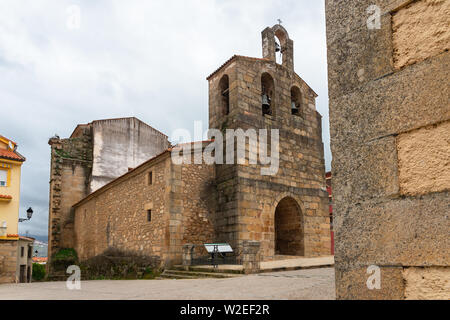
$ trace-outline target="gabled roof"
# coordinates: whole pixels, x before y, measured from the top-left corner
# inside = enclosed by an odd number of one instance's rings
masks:
[[[5,159],[9,160],[20,161],[22,162],[26,160],[25,158],[16,151],[15,151],[0,149],[0,159]]]
[[[238,59],[243,59],[249,61],[260,61],[277,63],[267,58],[258,58],[239,55],[234,55],[224,63],[217,69],[205,79],[209,80],[215,75],[234,61]],[[296,73],[294,71],[294,75],[297,81],[303,82],[309,89],[316,98],[318,96],[316,92]],[[277,64],[281,67],[283,65]]]
[[[2,140],[7,143],[10,142],[15,145],[17,145],[17,143],[16,143],[10,139],[7,138],[7,137],[0,135],[0,141],[2,141]]]

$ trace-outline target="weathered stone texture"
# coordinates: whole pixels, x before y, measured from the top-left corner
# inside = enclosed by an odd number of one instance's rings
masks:
[[[449,185],[449,162],[448,121],[450,117],[449,69],[450,53],[441,47],[443,37],[447,37],[448,30],[438,31],[448,24],[447,4],[442,1],[386,1],[352,0],[348,1],[328,0],[326,4],[330,110],[330,123],[333,181],[333,223],[335,234],[336,288],[338,299],[404,299],[405,291],[403,268],[418,267],[447,267],[450,244],[448,239]],[[368,290],[366,268],[371,265],[378,265],[385,274],[381,289]],[[409,29],[417,30],[428,27],[430,32],[416,51],[408,49],[411,43],[401,42],[409,37]],[[381,29],[369,29],[366,24],[369,14],[367,10],[371,4],[380,7]],[[396,64],[399,60],[398,54],[406,56],[401,68]],[[422,50],[428,44],[430,51]],[[411,279],[410,286],[417,280]]]
[[[442,191],[450,190],[450,121],[449,121],[401,134],[397,137],[400,189],[401,193],[407,195],[416,195]]]
[[[402,8],[393,14],[392,20],[394,59],[394,65],[396,69],[421,61],[450,49],[450,2],[446,0],[424,0],[414,2],[406,7]]]
[[[205,243],[216,241],[216,232],[214,224],[215,220],[215,177],[214,166],[201,163],[203,164],[195,164],[171,165],[170,192],[167,205],[170,206],[170,263],[181,263],[183,249],[183,245],[187,243],[196,245],[197,251]],[[197,254],[206,252],[200,250]]]
[[[409,268],[405,268],[403,272],[403,276],[405,280],[405,298],[411,300],[421,300],[426,299],[439,300],[437,299],[446,300],[450,300],[450,268],[438,268],[434,267],[426,268],[418,268],[413,267]]]
[[[92,163],[92,147],[91,132],[88,127],[78,128],[76,136],[66,139],[53,138],[48,141],[51,146],[50,190],[49,209],[49,262],[51,258],[59,249],[73,247],[73,214],[72,205],[80,200],[88,194],[88,184]],[[48,266],[52,265],[48,262]]]
[[[135,118],[123,118],[119,119],[110,119],[92,122],[93,157],[92,172],[89,187],[89,194],[117,177],[126,173],[129,168],[134,168],[167,149],[169,144],[167,136],[156,130],[145,123]]]
[[[18,241],[16,240],[11,241],[7,240],[0,240],[0,283],[12,283],[16,282],[16,275],[18,248]]]
[[[448,236],[449,225],[448,214],[450,210],[450,202],[448,193],[425,195],[419,198],[390,198],[367,200],[356,203],[348,204],[353,199],[348,199],[344,202],[337,200],[333,208],[338,214],[334,214],[335,242],[335,261],[340,268],[356,266],[367,266],[373,264],[380,266],[386,265],[407,266],[447,266],[450,253],[450,240]]]
[[[166,192],[169,182],[167,177],[170,173],[170,159],[167,155],[156,163],[129,173],[128,175],[118,179],[117,183],[110,183],[107,187],[92,194],[75,207],[75,247],[81,260],[86,260],[101,253],[110,247],[125,251],[134,252],[150,256],[157,255],[164,259],[168,242],[168,205],[166,199]],[[152,170],[153,183],[149,186],[147,176]],[[148,221],[148,210],[151,210],[151,221]]]

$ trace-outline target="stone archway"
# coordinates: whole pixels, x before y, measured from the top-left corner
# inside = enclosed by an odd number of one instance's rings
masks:
[[[278,204],[275,211],[274,223],[275,229],[275,255],[287,255],[304,256],[304,240],[302,214],[300,206],[294,198],[290,197],[284,197]]]

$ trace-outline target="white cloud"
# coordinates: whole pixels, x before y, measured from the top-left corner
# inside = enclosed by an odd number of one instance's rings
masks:
[[[194,120],[207,121],[208,85],[204,78],[234,54],[261,57],[261,31],[281,18],[295,44],[295,70],[319,94],[317,110],[323,115],[323,136],[326,147],[327,169],[331,160],[329,149],[326,50],[324,6],[323,1],[294,0],[278,1],[201,0],[107,1],[56,1],[47,0],[35,1],[3,0],[0,5],[0,101],[7,115],[0,119],[0,133],[19,142],[19,150],[28,158],[22,169],[21,214],[31,205],[36,212],[33,221],[21,224],[20,231],[44,235],[47,230],[49,155],[48,138],[56,133],[63,137],[68,136],[77,124],[110,117],[135,116],[169,135],[177,127],[192,128]],[[66,25],[68,17],[67,8],[71,5],[78,5],[81,10],[80,29],[69,29]]]

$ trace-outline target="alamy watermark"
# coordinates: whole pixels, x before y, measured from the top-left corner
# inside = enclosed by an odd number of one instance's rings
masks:
[[[265,129],[249,129],[244,131],[243,129],[227,129],[223,132],[216,129],[209,129],[206,134],[202,134],[202,124],[199,120],[194,123],[194,138],[197,142],[180,143],[173,148],[171,152],[172,162],[177,165],[184,164],[220,164],[261,165],[260,171],[261,175],[276,175],[279,169],[279,129],[274,129],[269,130]],[[187,141],[192,141],[191,136],[189,131],[185,129],[176,129],[171,137],[176,140]],[[207,141],[202,141],[205,137]]]
[[[71,5],[66,8],[67,18],[66,22],[66,26],[69,30],[73,30],[80,29],[81,25],[81,10],[79,6],[77,5]]]
[[[370,265],[367,269],[367,274],[370,274],[366,282],[366,285],[369,290],[372,290],[377,289],[377,290],[381,289],[381,271],[379,267],[375,265]]]

